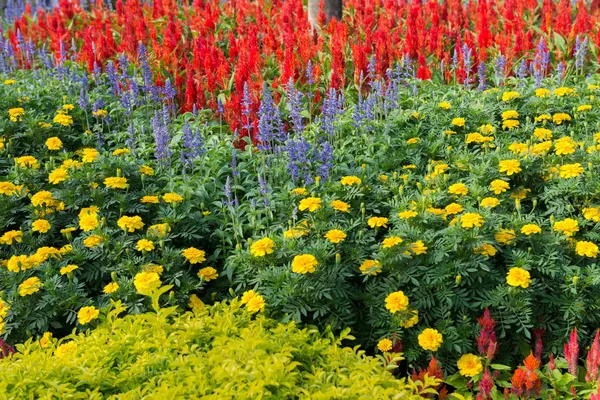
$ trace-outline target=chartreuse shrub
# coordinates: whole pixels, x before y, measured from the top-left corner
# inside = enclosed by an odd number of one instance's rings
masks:
[[[59,340],[46,335],[40,340],[31,339],[17,347],[17,353],[0,361],[0,393],[6,398],[93,398],[138,399],[195,398],[218,399],[248,398],[293,399],[301,398],[322,399],[394,399],[421,398],[416,394],[430,392],[421,382],[415,383],[396,378],[384,368],[378,359],[366,356],[361,350],[341,346],[342,338],[352,339],[347,331],[338,337],[308,328],[301,329],[293,323],[281,324],[260,314],[255,316],[236,298],[229,304],[223,302],[208,307],[196,302],[193,312],[177,313],[175,307],[163,308],[153,312],[121,318],[116,316],[125,309],[121,302],[113,302],[113,308],[102,316],[105,321],[93,331],[71,335]],[[429,384],[438,384],[435,380],[427,378]]]

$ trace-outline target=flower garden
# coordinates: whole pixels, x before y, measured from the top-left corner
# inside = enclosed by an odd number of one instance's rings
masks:
[[[319,14],[319,27],[310,26],[302,0],[157,2],[117,1],[113,6],[98,2],[86,10],[79,3],[63,0],[51,11],[13,2],[6,7],[0,57],[0,392],[8,398],[262,398],[369,399],[416,398],[490,399],[529,398],[600,399],[600,267],[597,262],[600,240],[600,82],[599,74],[600,11],[596,2],[506,0],[401,2],[347,0],[340,21]]]

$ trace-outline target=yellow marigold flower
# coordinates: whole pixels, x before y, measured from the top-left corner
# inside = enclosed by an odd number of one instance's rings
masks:
[[[541,122],[549,120],[552,120],[552,116],[551,116],[547,114],[543,114],[536,117],[534,118],[535,122]]]
[[[462,183],[457,183],[452,185],[448,188],[448,192],[455,195],[460,196],[468,194],[469,191],[467,187]]]
[[[514,239],[516,238],[516,234],[514,230],[506,229],[502,229],[496,233],[495,236],[495,240],[502,244],[511,244]]]
[[[12,255],[8,261],[7,260],[6,266],[9,271],[14,272],[24,271],[31,268],[32,264],[30,258],[26,255]]]
[[[445,210],[443,209],[431,207],[428,207],[426,210],[426,212],[430,213],[437,216],[441,215],[445,213]]]
[[[204,281],[209,282],[209,281],[217,279],[219,275],[216,269],[212,267],[206,267],[201,269],[200,269],[197,274],[197,275],[200,279],[204,279]]]
[[[416,169],[416,165],[412,164],[408,164],[410,165],[406,165],[401,168],[403,169]]]
[[[71,244],[69,244],[62,246],[59,250],[59,251],[61,254],[65,254],[71,252],[73,249]]]
[[[399,212],[398,215],[400,218],[401,219],[409,219],[414,217],[418,215],[418,213],[414,211],[409,210],[407,211]]]
[[[16,83],[16,80],[10,79],[8,79],[4,81],[4,84],[7,85],[12,85]]]
[[[304,188],[295,188],[290,191],[290,194],[293,194],[298,196],[307,194],[307,190]]]
[[[419,240],[410,245],[409,248],[412,252],[416,255],[426,254],[427,252],[428,247],[425,246],[423,241]]]
[[[60,359],[64,358],[70,355],[74,352],[75,352],[77,348],[77,344],[75,342],[71,341],[70,342],[64,343],[58,346],[56,350],[54,352],[54,356]]]
[[[250,298],[246,303],[246,307],[250,313],[262,312],[265,308],[265,302],[263,296],[259,294],[256,294]]]
[[[381,266],[379,261],[377,260],[366,260],[360,265],[359,269],[363,275],[375,275],[381,272]]]
[[[418,323],[419,319],[418,313],[417,309],[412,311],[412,316],[409,318],[400,322],[400,326],[403,328],[408,329],[414,326]]]
[[[589,207],[583,209],[583,214],[585,219],[587,220],[591,220],[594,222],[600,222],[600,208],[598,207]]]
[[[94,112],[93,110],[92,115],[99,118],[103,118],[107,116],[108,113],[107,110],[101,109],[95,111]]]
[[[490,185],[489,189],[497,195],[507,191],[510,187],[509,183],[505,181],[498,179],[496,179],[490,183]]]
[[[131,152],[129,149],[125,148],[117,148],[119,149],[115,149],[112,154],[115,156],[117,156],[125,154],[130,154]]]
[[[534,155],[539,155],[545,153],[549,151],[552,145],[552,141],[547,141],[534,145],[531,149],[531,153]]]
[[[545,88],[539,88],[535,90],[535,95],[540,98],[549,97],[551,93],[550,90],[549,90]]]
[[[554,145],[555,149],[555,153],[558,155],[566,155],[574,153],[576,149],[577,144],[572,138],[568,137],[563,137],[555,141]]]
[[[558,125],[562,124],[565,121],[571,121],[571,119],[572,119],[570,115],[565,113],[555,113],[552,117],[553,122],[557,124]]]
[[[460,118],[453,118],[451,122],[452,125],[460,127],[464,127],[466,122],[465,119],[466,118],[462,118],[458,117]]]
[[[162,223],[160,224],[155,224],[150,226],[147,231],[148,235],[154,236],[159,238],[163,238],[167,236],[167,234],[171,231],[171,227],[166,223]]]
[[[493,208],[499,205],[501,203],[500,202],[497,198],[493,197],[487,197],[483,199],[482,199],[480,203],[480,206],[486,208]]]
[[[567,87],[561,87],[554,90],[554,95],[557,96],[561,97],[567,95],[571,95],[575,93],[575,89]]]
[[[212,214],[211,213],[210,211],[202,211],[202,215],[204,216],[208,216]]]
[[[451,108],[451,104],[449,102],[445,101],[438,103],[438,107],[443,109],[447,110]]]
[[[179,203],[183,201],[183,197],[176,193],[167,193],[163,195],[163,200],[167,203]]]
[[[67,274],[79,268],[77,265],[71,264],[60,269],[60,274],[63,275]]]
[[[23,116],[25,112],[23,108],[12,108],[8,110],[9,115],[9,119],[13,122],[17,122],[22,121],[22,116]]]
[[[344,185],[359,185],[363,182],[362,181],[359,177],[355,176],[344,176],[340,181],[341,184]]]
[[[94,148],[84,148],[82,151],[82,162],[86,163],[90,163],[93,162],[99,157],[100,153]]]
[[[386,227],[389,221],[388,218],[384,217],[370,217],[367,222],[368,224],[371,228]]]
[[[314,197],[307,197],[309,198],[302,199],[299,204],[299,210],[302,211],[309,210],[307,211],[312,212],[316,211],[321,208],[321,204],[322,200],[320,198]]]
[[[60,233],[63,234],[69,234],[77,230],[77,228],[73,227],[68,227],[60,230]]]
[[[190,247],[181,251],[186,260],[187,261],[191,264],[195,264],[204,262],[206,259],[206,254],[204,250],[200,250],[194,247]]]
[[[336,229],[332,229],[334,230],[330,230],[323,236],[332,243],[336,244],[342,242],[347,236],[342,230]]]
[[[254,297],[258,295],[254,290],[247,290],[249,291],[245,291],[242,296],[241,301],[242,304],[246,304]]]
[[[385,301],[385,308],[389,310],[392,314],[397,312],[406,310],[409,304],[409,300],[407,296],[401,291],[391,292],[386,298]]]
[[[44,333],[40,339],[39,343],[40,343],[41,348],[46,348],[51,342],[52,337],[52,333],[48,332],[44,332]]]
[[[289,239],[298,238],[296,237],[301,237],[308,233],[307,229],[303,229],[291,228],[291,229],[284,231],[284,238]]]
[[[33,294],[39,291],[43,285],[38,277],[32,277],[27,279],[19,285],[19,295],[22,297]]]
[[[382,247],[385,248],[390,248],[402,243],[403,240],[400,237],[396,236],[391,236],[389,237],[384,239],[382,243]]]
[[[592,109],[592,105],[581,105],[577,107],[577,111],[579,112],[583,112],[590,111]]]
[[[118,219],[117,224],[120,228],[127,231],[131,233],[143,228],[145,224],[142,221],[141,216],[123,216]]]
[[[148,295],[154,290],[160,287],[161,283],[159,275],[155,272],[141,272],[136,274],[134,278],[134,285],[138,293],[144,295]]]
[[[14,243],[21,243],[23,234],[22,230],[12,230],[4,233],[0,238],[0,244],[12,245]]]
[[[454,135],[458,133],[457,132],[450,130],[445,130],[444,134],[448,136]]]
[[[101,244],[104,240],[104,238],[99,235],[95,234],[89,236],[83,240],[83,242],[84,246],[88,248],[92,248],[96,247]]]
[[[560,177],[566,179],[567,179],[580,176],[584,172],[584,168],[582,167],[580,163],[576,163],[572,164],[566,164],[561,166],[560,169]]]
[[[578,241],[576,245],[576,253],[580,256],[585,256],[591,258],[596,258],[597,256],[598,250],[598,246],[595,244],[591,242],[587,241]]]
[[[464,214],[460,217],[461,225],[463,228],[467,228],[480,227],[482,226],[484,222],[484,218],[479,214],[477,213],[469,212]]]
[[[419,138],[414,137],[409,139],[405,142],[408,144],[415,144],[419,142],[420,138]]]
[[[304,254],[295,256],[292,262],[292,271],[296,273],[304,274],[309,273],[313,273],[318,263],[317,259],[311,254]]]
[[[73,118],[65,113],[64,112],[60,112],[54,117],[53,122],[61,125],[67,127],[72,125],[73,123]]]
[[[164,268],[162,265],[158,265],[150,263],[148,263],[142,267],[142,272],[154,272],[158,274],[159,276],[164,272]]]
[[[459,370],[460,375],[467,377],[473,377],[479,375],[483,370],[483,366],[479,358],[475,355],[468,353],[470,354],[465,354],[461,356],[457,363]]]
[[[511,100],[520,98],[521,97],[519,93],[515,91],[507,91],[509,92],[504,92],[502,96],[502,101],[506,102]]]
[[[542,232],[541,231],[541,229],[538,225],[534,224],[525,224],[521,229],[521,233],[522,233],[529,236],[530,235],[534,234]]]
[[[97,215],[98,211],[99,213],[99,208],[96,206],[91,206],[89,207],[85,207],[80,210],[79,217],[80,218],[87,215]]]
[[[478,129],[482,134],[488,135],[493,133],[494,131],[494,127],[490,124],[483,124],[485,125],[481,125]]]
[[[418,336],[418,342],[421,347],[425,350],[433,351],[437,351],[443,343],[443,338],[441,334],[435,329],[429,328],[425,328]]]
[[[87,306],[81,308],[78,313],[78,320],[79,324],[84,325],[89,323],[94,320],[98,318],[99,314],[99,310],[97,309],[93,306]]]
[[[263,257],[274,252],[274,242],[269,238],[268,237],[258,240],[251,245],[250,250],[251,255],[258,257]]]
[[[140,200],[141,203],[146,204],[148,203],[157,204],[159,203],[159,197],[154,195],[145,195],[147,196],[143,196]]]
[[[64,181],[69,178],[68,172],[65,168],[59,167],[51,172],[48,177],[48,179],[49,183],[56,184],[60,183]]]
[[[392,348],[392,341],[389,339],[385,338],[385,339],[380,340],[377,345],[378,349],[382,352],[389,352]]]
[[[51,228],[50,224],[47,220],[43,219],[39,219],[32,222],[32,231],[37,232],[44,233],[48,232]]]
[[[49,150],[60,150],[62,147],[62,141],[57,137],[51,137],[46,140],[45,145]]]
[[[547,140],[551,139],[553,135],[551,130],[550,129],[542,128],[535,128],[533,135],[537,138],[541,140]]]
[[[104,180],[104,184],[107,188],[118,189],[125,189],[128,187],[127,182],[127,178],[123,177],[108,177]]]
[[[16,185],[13,184],[15,183],[5,181],[1,181],[3,182],[0,182],[0,194],[8,196],[11,196],[16,193]]]
[[[519,113],[515,110],[510,110],[502,112],[501,116],[503,120],[512,119],[516,119],[519,117]]]
[[[337,211],[345,212],[349,212],[350,206],[350,205],[340,200],[333,200],[330,204],[331,207]]]
[[[571,218],[567,218],[561,221],[556,221],[554,225],[553,230],[557,232],[560,232],[569,237],[575,235],[573,234],[579,231],[578,225],[578,221]]]
[[[509,146],[509,150],[514,154],[516,155],[520,154],[525,153],[528,151],[528,147],[526,143],[515,142]]]
[[[152,176],[154,175],[154,169],[148,166],[146,166],[144,165],[139,168],[138,172],[143,175]]]
[[[22,156],[20,157],[16,157],[14,160],[19,167],[24,168],[39,169],[40,165],[38,161],[35,157],[31,156]]]
[[[155,247],[153,242],[149,240],[145,239],[141,239],[137,241],[136,249],[139,251],[145,251],[149,252],[153,250],[154,250]]]
[[[495,247],[489,244],[485,243],[475,248],[474,251],[476,254],[480,254],[488,257],[493,256],[497,253],[497,251]]]
[[[112,282],[108,284],[103,288],[103,292],[106,294],[110,294],[113,293],[119,289],[119,286],[117,282]]]
[[[531,277],[529,271],[517,267],[513,267],[508,271],[506,280],[508,285],[515,287],[519,287],[525,288],[529,287],[531,281]]]
[[[447,206],[446,206],[444,210],[447,215],[452,215],[457,214],[463,211],[463,206],[457,203],[452,203]]]
[[[522,171],[520,167],[520,162],[517,160],[514,159],[510,160],[503,160],[499,162],[499,172],[502,173],[506,173],[506,175],[510,176],[514,174],[516,174]]]
[[[200,300],[196,294],[192,294],[189,299],[188,307],[192,308],[193,313],[194,312],[198,312],[204,308],[205,308],[205,304]]]

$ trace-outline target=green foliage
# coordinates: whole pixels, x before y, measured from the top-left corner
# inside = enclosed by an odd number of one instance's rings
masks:
[[[156,312],[121,318],[116,316],[125,309],[120,302],[113,302],[114,307],[102,317],[105,321],[93,331],[70,335],[59,341],[52,339],[45,343],[31,339],[19,346],[15,355],[0,361],[0,392],[8,398],[97,398],[133,399],[198,398],[213,399],[254,398],[289,399],[299,398],[322,399],[398,399],[418,398],[413,383],[406,384],[385,370],[378,359],[365,356],[364,351],[341,346],[342,337],[320,334],[317,330],[308,328],[300,329],[293,323],[281,324],[262,315],[254,317],[242,308],[239,300],[233,300],[230,305],[223,302],[210,307],[200,307],[191,312],[177,314],[173,308],[161,309]]]

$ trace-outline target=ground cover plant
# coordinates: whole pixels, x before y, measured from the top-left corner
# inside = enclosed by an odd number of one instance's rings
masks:
[[[9,346],[30,339],[61,338],[76,329],[90,332],[101,325],[101,312],[118,300],[128,314],[143,314],[156,308],[147,295],[162,284],[172,289],[161,300],[164,307],[199,308],[203,304],[240,297],[251,312],[339,333],[350,327],[354,344],[378,355],[385,364],[401,353],[404,359],[395,374],[413,375],[413,382],[446,377],[436,392],[482,398],[505,396],[574,396],[593,394],[597,388],[598,340],[592,341],[600,327],[598,258],[600,116],[594,35],[596,8],[550,24],[554,4],[522,5],[536,28],[535,46],[516,51],[519,28],[507,32],[510,1],[490,27],[498,32],[486,47],[472,41],[474,27],[444,12],[443,23],[465,43],[448,41],[441,51],[444,55],[403,52],[388,58],[372,48],[363,70],[354,50],[342,57],[322,43],[331,40],[344,48],[354,48],[353,40],[336,37],[345,25],[378,30],[391,4],[378,5],[363,15],[376,15],[378,23],[353,18],[361,13],[352,1],[342,21],[323,25],[305,65],[291,66],[265,51],[255,72],[245,63],[259,58],[241,55],[251,47],[236,47],[261,29],[264,15],[282,12],[266,2],[264,9],[245,2],[203,3],[179,9],[174,4],[139,5],[138,22],[152,32],[167,21],[170,27],[122,49],[80,39],[96,38],[98,28],[114,33],[115,44],[133,40],[121,35],[123,26],[92,24],[116,13],[98,5],[89,14],[69,2],[49,14],[27,15],[14,22],[0,51],[0,325]],[[203,57],[187,46],[189,38],[199,35],[193,46],[212,35],[235,38],[219,42],[228,87],[196,88],[211,82],[204,73],[185,78],[176,63]],[[185,30],[168,58],[160,42],[188,21],[209,21],[196,14],[210,9],[216,26]],[[404,5],[409,19],[431,18],[417,5]],[[300,3],[284,2],[302,28]],[[272,40],[275,48],[280,33],[258,35],[262,47]],[[404,46],[412,43],[410,27],[387,32],[405,36]],[[591,345],[584,363],[578,342]],[[96,59],[86,59],[90,42]],[[63,32],[36,37],[38,31]],[[256,27],[246,37],[239,30]]]

